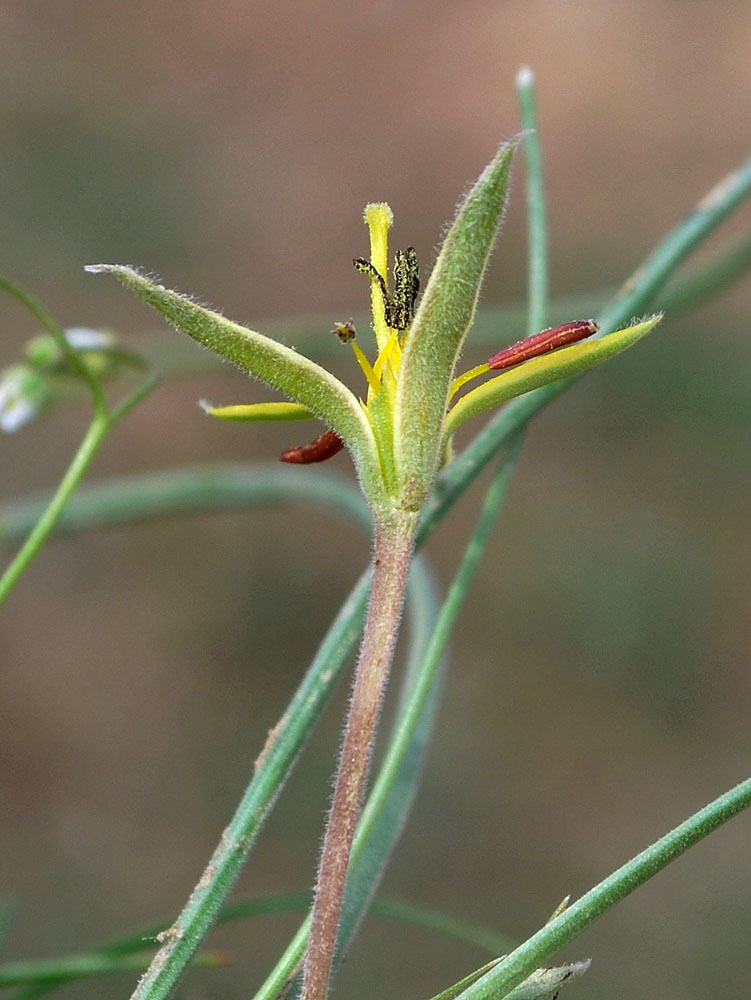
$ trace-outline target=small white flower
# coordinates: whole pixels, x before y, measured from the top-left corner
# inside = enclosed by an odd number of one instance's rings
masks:
[[[0,430],[5,433],[14,433],[36,418],[46,406],[49,399],[49,390],[46,382],[37,372],[25,365],[17,364],[7,368],[0,375]]]
[[[64,333],[65,337],[70,346],[79,351],[90,351],[111,349],[116,343],[116,336],[110,331],[79,326],[65,328]]]

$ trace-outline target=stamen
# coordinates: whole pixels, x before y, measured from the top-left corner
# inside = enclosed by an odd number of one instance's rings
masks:
[[[401,358],[401,353],[398,341],[398,331],[394,330],[385,346],[379,354],[373,367],[374,375],[382,382],[384,366],[388,363],[394,375],[398,374]]]
[[[370,389],[375,397],[377,396],[381,388],[380,378],[358,345],[355,341],[351,341],[351,346],[357,360],[368,382]]]
[[[335,322],[331,333],[337,336],[342,343],[348,343],[356,338],[356,329],[353,320],[351,319],[345,322]]]
[[[393,272],[394,276],[394,289],[393,300],[385,302],[387,323],[392,328],[402,331],[409,327],[414,317],[415,304],[420,285],[417,258],[415,248],[410,246],[404,250],[396,252]]]
[[[361,257],[353,259],[353,263],[357,270],[369,276],[380,291],[383,304],[383,315],[385,324],[390,330],[406,331],[411,324],[415,314],[415,304],[419,289],[419,271],[415,249],[410,247],[396,253],[394,268],[394,295],[389,294],[385,277],[371,262]],[[383,340],[378,339],[379,346]],[[374,306],[374,320],[376,315]]]
[[[353,263],[356,269],[362,273],[367,274],[371,279],[376,281],[379,285],[384,303],[389,303],[389,296],[384,278],[376,268],[368,261],[361,257],[353,259]]]

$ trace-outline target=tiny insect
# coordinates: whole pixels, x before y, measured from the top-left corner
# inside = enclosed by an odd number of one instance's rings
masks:
[[[394,279],[394,291],[393,296],[388,293],[385,280],[371,262],[363,258],[355,258],[352,263],[360,272],[368,275],[378,282],[384,304],[384,316],[386,324],[392,329],[403,331],[409,327],[415,315],[415,304],[420,287],[417,257],[414,247],[408,247],[404,250],[396,251],[393,271]]]
[[[556,327],[550,328],[516,342],[502,349],[489,359],[488,365],[491,370],[501,370],[542,355],[561,347],[571,344],[590,336],[599,330],[599,326],[593,319],[570,322]]]
[[[334,456],[344,447],[344,443],[334,430],[329,429],[309,444],[289,448],[282,452],[279,457],[280,461],[293,464],[311,464],[324,461]]]

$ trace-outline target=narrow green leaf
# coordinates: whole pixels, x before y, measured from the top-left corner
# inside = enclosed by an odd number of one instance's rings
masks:
[[[291,397],[337,432],[349,448],[359,472],[364,490],[370,499],[378,500],[382,494],[380,470],[375,441],[366,416],[353,393],[328,371],[304,356],[270,338],[242,326],[156,283],[132,268],[119,265],[98,264],[86,267],[92,273],[110,273],[182,331],[254,376]]]
[[[494,958],[483,966],[464,977],[460,980],[440,993],[433,996],[430,1000],[454,1000],[465,990],[480,979],[485,973],[489,971],[501,961],[501,958]]]
[[[553,353],[530,360],[486,382],[461,398],[447,415],[444,426],[444,439],[448,439],[467,419],[534,389],[577,375],[621,353],[650,332],[663,316],[659,314],[642,322],[600,338],[567,347]]]
[[[717,828],[751,805],[751,780],[746,780],[716,799],[617,870],[569,906],[499,962],[467,989],[463,1000],[497,1000],[525,981],[544,962],[600,916]]]
[[[136,524],[178,515],[225,510],[246,510],[252,507],[294,502],[320,506],[327,514],[348,516],[369,533],[372,527],[371,513],[359,490],[342,476],[311,467],[284,466],[279,463],[249,463],[221,462],[198,467],[163,468],[155,472],[101,481],[81,486],[66,506],[54,528],[56,535],[118,525]],[[0,508],[0,551],[24,538],[31,531],[51,499],[46,494],[32,496]]]
[[[141,950],[129,955],[109,955],[101,953],[87,953],[42,960],[24,961],[0,965],[0,988],[25,985],[50,985],[54,987],[70,980],[129,972],[141,972],[147,967],[153,952]],[[196,954],[193,961],[194,966],[215,967],[229,964],[226,956],[214,951]]]
[[[410,509],[418,509],[432,484],[441,454],[441,426],[448,402],[450,385],[462,344],[473,319],[480,289],[490,254],[504,214],[512,160],[520,136],[503,145],[467,195],[445,239],[407,338],[398,380],[395,409],[395,455],[403,502]]]

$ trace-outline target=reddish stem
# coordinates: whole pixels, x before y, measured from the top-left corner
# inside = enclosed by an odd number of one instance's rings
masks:
[[[325,1000],[329,986],[351,847],[365,791],[377,726],[396,642],[413,545],[416,516],[403,514],[376,527],[371,596],[357,666],[332,803],[322,851],[308,947],[306,955],[301,1000]]]

